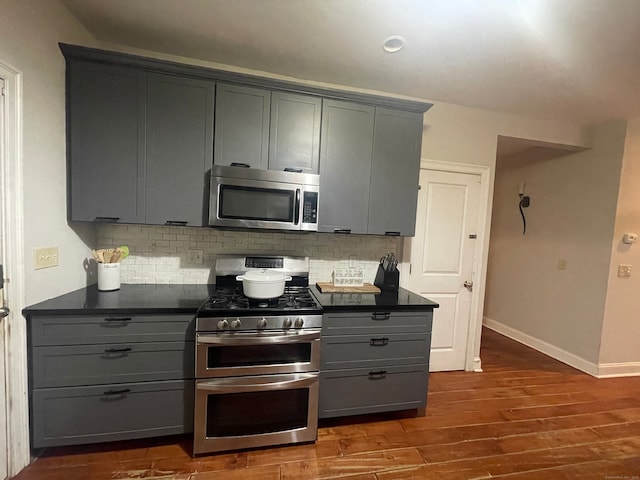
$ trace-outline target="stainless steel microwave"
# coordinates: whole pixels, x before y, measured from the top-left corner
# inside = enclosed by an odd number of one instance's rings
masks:
[[[262,170],[237,166],[226,166],[214,165],[211,172],[209,215],[209,226],[256,228],[307,231],[317,231],[317,215],[319,191],[319,175],[284,171]]]

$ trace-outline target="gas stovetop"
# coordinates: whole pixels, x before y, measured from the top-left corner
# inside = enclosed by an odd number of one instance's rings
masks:
[[[241,287],[236,288],[222,287],[213,292],[198,311],[198,317],[225,316],[229,315],[236,316],[294,314],[321,314],[321,308],[316,300],[309,291],[307,287],[286,287],[283,295],[274,299],[252,299],[245,296],[242,292]]]

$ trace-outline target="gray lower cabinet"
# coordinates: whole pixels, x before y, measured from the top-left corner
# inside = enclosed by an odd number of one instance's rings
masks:
[[[145,223],[190,226],[208,226],[208,182],[207,173],[211,166],[213,151],[214,97],[215,83],[211,81],[187,78],[169,75],[147,74],[146,176],[145,197],[146,210]]]
[[[323,232],[366,234],[369,209],[369,199],[375,111],[374,107],[344,101],[324,100],[323,107],[321,149],[320,160],[320,188],[318,212],[318,231]]]
[[[376,107],[375,126],[369,205],[368,234],[414,236],[416,217],[423,120],[422,114]]]
[[[426,405],[429,371],[429,356],[431,341],[432,311],[408,312],[348,312],[324,313],[323,318],[322,353],[320,380],[319,417],[326,418],[409,409],[423,409]]]
[[[213,164],[224,165],[238,164],[265,170],[268,168],[270,105],[271,94],[269,90],[230,84],[218,83],[216,93],[214,157]]]
[[[67,124],[70,188],[69,219],[76,221],[100,221],[134,223],[144,223],[145,216],[144,199],[145,97],[145,72],[134,68],[103,65],[91,62],[74,62],[68,64],[68,107]]]
[[[29,348],[32,444],[35,448],[137,438],[189,432],[193,427],[194,357],[194,316],[185,314],[79,315],[37,315],[29,317]]]

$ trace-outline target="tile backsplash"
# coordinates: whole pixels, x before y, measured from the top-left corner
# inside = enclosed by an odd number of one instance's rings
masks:
[[[268,254],[298,256],[308,256],[310,260],[310,283],[321,281],[331,281],[334,269],[355,266],[364,270],[364,282],[373,283],[379,259],[387,253],[392,252],[401,255],[402,240],[398,237],[303,233],[285,233],[266,231],[237,231],[190,227],[176,227],[129,225],[99,225],[97,232],[95,249],[127,245],[131,255],[121,263],[121,282],[136,284],[158,283],[195,284],[215,283],[214,265],[217,256],[224,254]],[[203,264],[188,264],[188,250],[199,250],[203,252]]]

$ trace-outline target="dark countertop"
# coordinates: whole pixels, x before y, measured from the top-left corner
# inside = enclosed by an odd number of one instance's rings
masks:
[[[134,284],[122,284],[120,290],[109,292],[98,291],[96,284],[35,304],[24,309],[23,313],[26,317],[37,314],[106,314],[137,313],[141,314],[164,313],[195,313],[199,307],[215,289],[215,285]],[[346,293],[321,293],[314,285],[311,290],[322,306],[324,311],[395,310],[421,310],[437,308],[438,304],[421,296],[401,288],[396,292],[384,292],[380,294]]]
[[[206,300],[211,290],[215,289],[215,285],[185,285],[163,284],[122,284],[120,289],[116,291],[104,292],[98,290],[96,284],[35,304],[24,309],[23,314],[28,317],[35,314],[108,314],[131,313],[191,313],[195,314],[200,305]]]
[[[401,288],[396,292],[383,292],[379,294],[359,293],[321,293],[316,286],[312,286],[311,291],[321,304],[324,311],[360,311],[364,310],[369,311],[375,310],[380,311],[405,311],[410,310],[419,311],[427,309],[439,308],[439,304],[405,289]]]

